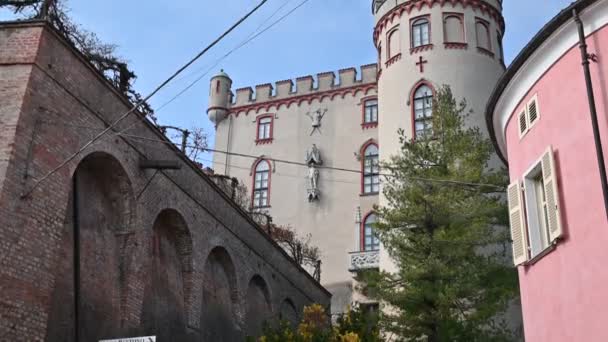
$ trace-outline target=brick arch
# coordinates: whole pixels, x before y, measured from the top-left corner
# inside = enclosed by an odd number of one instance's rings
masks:
[[[184,217],[175,209],[164,209],[157,216],[153,225],[148,247],[149,263],[147,268],[141,317],[142,335],[155,335],[161,340],[186,338],[186,328],[188,320],[192,285],[192,272],[193,268],[192,253],[193,248],[191,234]]]
[[[266,281],[261,276],[256,274],[250,279],[247,290],[245,318],[246,331],[248,336],[257,337],[262,333],[262,329],[265,322],[270,320],[272,316],[272,308],[270,291]]]
[[[124,331],[122,322],[126,316],[128,291],[126,261],[134,251],[130,247],[128,233],[132,232],[135,213],[135,201],[131,182],[124,167],[116,157],[106,152],[94,152],[85,156],[78,164],[73,172],[69,199],[66,212],[57,261],[55,265],[56,274],[67,275],[56,279],[52,295],[46,334],[46,340],[72,340],[74,334],[76,301],[78,301],[78,322],[80,339],[93,341]],[[74,267],[74,254],[78,252],[78,276]]]
[[[236,272],[232,257],[225,248],[221,246],[217,246],[211,250],[206,260],[203,272],[203,293],[202,298],[201,321],[200,327],[203,340],[208,341],[231,341],[240,339],[240,329],[237,317],[239,300]]]

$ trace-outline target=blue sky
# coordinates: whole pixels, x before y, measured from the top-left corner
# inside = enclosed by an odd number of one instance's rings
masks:
[[[206,117],[208,78],[222,67],[231,75],[234,88],[270,82],[375,62],[376,55],[372,41],[373,17],[371,13],[371,0],[310,0],[283,21],[225,59],[198,83],[170,104],[156,113],[161,123],[187,127],[202,126],[210,137],[209,141],[213,145],[213,127]],[[169,1],[153,0],[145,1],[105,0],[101,1],[81,0],[67,0],[74,20],[85,28],[96,33],[103,41],[118,44],[118,54],[127,60],[138,76],[135,86],[144,96],[258,2],[260,0],[177,0]],[[506,62],[510,62],[538,30],[558,12],[569,4],[572,0],[504,0],[504,11],[507,27],[504,43]],[[286,6],[273,18],[277,18],[303,0],[270,0],[263,8],[177,80],[150,101],[154,108],[159,107],[201,75],[222,56],[245,39],[282,5]],[[0,14],[0,18],[6,18],[7,12]]]

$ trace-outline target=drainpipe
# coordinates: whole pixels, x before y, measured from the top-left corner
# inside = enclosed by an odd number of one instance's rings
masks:
[[[596,151],[602,187],[603,197],[604,201],[605,213],[608,218],[608,183],[605,164],[597,116],[597,112],[589,64],[595,57],[588,53],[583,23],[580,18],[576,9],[573,9],[573,16],[578,28],[583,69],[584,71],[588,100],[590,109],[593,132]]]
[[[80,329],[79,324],[80,291],[80,247],[79,224],[79,214],[77,180],[77,173],[73,177],[72,207],[73,213],[72,220],[73,218],[73,275],[74,297],[74,330],[75,342],[79,342]]]

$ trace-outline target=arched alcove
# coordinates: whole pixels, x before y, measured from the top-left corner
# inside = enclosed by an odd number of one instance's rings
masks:
[[[248,336],[257,337],[261,335],[264,324],[271,319],[272,313],[269,290],[267,284],[261,276],[255,275],[250,281],[248,287],[246,301],[246,314],[245,318],[246,330]]]
[[[287,298],[280,304],[279,319],[281,320],[289,322],[293,327],[297,326],[299,318],[298,312],[295,305],[291,299]]]
[[[149,259],[144,290],[144,297],[141,316],[143,335],[156,335],[158,340],[182,340],[186,339],[187,311],[192,269],[192,240],[186,222],[180,213],[172,209],[166,209],[159,213],[153,225],[149,249]]]
[[[224,247],[215,247],[209,255],[205,264],[203,278],[203,289],[201,319],[201,332],[204,341],[235,341],[241,339],[236,318],[236,308],[238,299],[235,268],[232,259]]]
[[[95,341],[121,335],[122,301],[126,287],[124,283],[124,256],[128,251],[123,250],[125,233],[130,230],[133,216],[134,200],[130,181],[124,169],[118,160],[108,153],[95,152],[84,158],[77,167],[72,178],[69,202],[67,206],[58,259],[56,265],[56,274],[60,275],[56,279],[51,300],[46,340],[51,341],[73,341],[76,322],[75,309],[78,301],[78,316],[79,336],[81,341]],[[74,255],[78,249],[78,256],[79,274],[75,271]],[[75,240],[75,232],[79,233]]]

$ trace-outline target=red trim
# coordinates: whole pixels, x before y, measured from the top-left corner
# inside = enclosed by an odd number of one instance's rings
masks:
[[[490,32],[490,23],[487,21],[481,18],[477,17],[475,17],[475,29],[477,41],[477,50],[482,53],[490,55],[493,57],[494,55],[492,51],[492,44]],[[484,26],[486,30],[488,46],[487,48],[479,45],[480,40],[479,39],[478,24],[480,24]]]
[[[505,25],[505,21],[500,10],[485,1],[475,0],[409,0],[395,7],[382,16],[378,21],[374,29],[374,42],[376,45],[381,33],[388,25],[392,24],[395,19],[399,19],[405,13],[409,14],[414,10],[420,10],[425,6],[431,8],[438,4],[441,7],[450,4],[455,8],[458,3],[465,9],[469,6],[491,17],[497,22],[500,28],[504,33]]]
[[[402,55],[400,52],[399,54],[398,54],[387,60],[386,64],[386,68],[388,68],[388,67],[396,62],[401,59]]]
[[[271,107],[274,107],[278,110],[280,106],[285,105],[288,109],[292,104],[296,104],[299,106],[305,102],[310,105],[313,100],[317,99],[321,102],[326,97],[332,100],[337,96],[341,96],[343,98],[348,94],[355,96],[360,90],[366,94],[372,90],[377,89],[377,83],[373,83],[358,84],[354,86],[323,91],[297,96],[290,96],[282,99],[278,99],[264,102],[232,107],[229,114],[233,114],[237,116],[243,112],[247,113],[250,111],[255,110],[256,114],[263,110],[268,112]]]
[[[252,168],[252,173],[251,200],[251,208],[254,209],[262,208],[266,208],[270,207],[271,184],[272,173],[273,171],[271,163],[267,160],[263,158],[259,158],[259,159],[255,161]],[[257,166],[262,162],[266,162],[268,166],[268,176],[267,205],[263,207],[254,207],[255,182],[256,172]]]
[[[433,44],[425,44],[427,45],[422,45],[415,48],[411,48],[410,51],[410,55],[411,55],[425,51],[432,50],[433,50],[434,46]]]
[[[444,44],[445,49],[461,49],[466,50],[468,47],[468,43],[447,42],[446,42]]]
[[[369,96],[361,99],[360,106],[361,104],[362,109],[361,114],[362,112],[362,116],[361,123],[362,129],[374,128],[378,126],[378,121],[379,117],[375,122],[365,122],[365,118],[366,102],[372,100],[376,100],[377,102],[377,96]],[[377,111],[377,116],[379,115],[379,111]]]
[[[419,52],[420,48],[425,48],[424,50],[420,50],[421,51],[432,49],[433,44],[432,43],[432,31],[431,18],[430,14],[426,14],[411,18],[409,26],[410,30],[410,53]],[[415,23],[421,19],[425,19],[427,23],[428,27],[428,33],[429,39],[428,43],[418,46],[414,46],[414,34],[413,27]]]
[[[436,91],[434,87],[428,80],[422,79],[421,79],[414,85],[410,92],[409,100],[411,112],[411,117],[412,137],[412,141],[415,141],[416,137],[415,121],[415,113],[414,98],[416,90],[423,85],[424,85],[428,86],[431,90],[434,98]]]
[[[446,44],[463,44],[466,46],[467,39],[466,34],[466,30],[464,24],[464,14],[462,13],[450,12],[444,12],[443,15],[444,40],[445,45]],[[451,17],[455,17],[459,20],[462,31],[462,40],[460,41],[448,41],[447,38],[447,25],[446,27],[447,20]]]
[[[365,226],[367,219],[373,214],[377,214],[373,211],[370,211],[365,215],[360,224],[360,250],[361,252],[365,251]]]
[[[401,53],[401,43],[400,38],[399,25],[396,25],[396,26],[392,28],[388,31],[386,36],[387,46],[386,50],[387,52],[387,63],[398,55],[402,54]],[[399,33],[398,40],[399,48],[398,52],[397,51],[391,51],[391,43],[393,36],[395,33]],[[397,52],[396,54],[392,54],[396,52]]]
[[[274,119],[274,114],[264,114],[266,115],[261,115],[256,118],[256,130],[255,134],[256,140],[255,139],[256,145],[264,144],[268,144],[272,143],[273,139]],[[265,138],[261,139],[259,137],[259,131],[260,123],[261,119],[265,119],[263,118],[271,118],[270,125],[270,127],[269,138]]]
[[[365,195],[373,195],[378,194],[373,192],[371,193],[365,193],[364,189],[365,167],[365,150],[371,145],[375,145],[379,150],[379,146],[377,142],[373,139],[370,139],[364,143],[360,149],[359,156],[360,154],[361,174],[360,180],[361,188],[360,195],[364,196]]]

